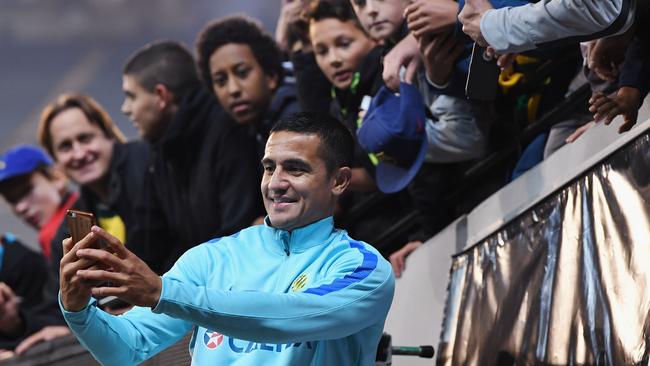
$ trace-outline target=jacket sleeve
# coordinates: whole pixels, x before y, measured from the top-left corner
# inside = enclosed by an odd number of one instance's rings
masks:
[[[24,335],[26,337],[38,331],[46,326],[66,325],[59,309],[57,301],[58,283],[54,278],[48,278],[47,282],[44,285],[42,291],[43,293],[41,302],[35,306],[28,308],[21,308],[21,316],[23,317],[25,330]]]
[[[550,47],[604,37],[624,32],[630,27],[634,20],[636,0],[543,0],[538,2],[516,7],[508,7],[490,10],[485,13],[481,21],[481,31],[487,42],[499,53],[514,52],[521,52],[537,48]]]
[[[625,59],[620,69],[619,83],[619,87],[631,87],[640,90],[642,102],[648,93],[650,86],[650,48],[641,38],[636,37],[628,47],[625,55]]]
[[[341,338],[384,320],[392,301],[394,281],[390,265],[378,254],[359,243],[359,250],[351,250],[335,260],[324,279],[301,292],[273,293],[250,291],[228,291],[224,289],[210,288],[185,275],[194,272],[199,276],[205,275],[196,272],[196,268],[209,257],[198,250],[191,250],[180,259],[172,270],[163,277],[163,287],[160,300],[153,312],[166,314],[222,333],[232,337],[258,342],[279,343]]]
[[[191,328],[191,324],[162,314],[153,314],[149,308],[136,307],[121,316],[114,316],[104,312],[95,306],[96,301],[92,300],[86,308],[78,312],[67,312],[59,302],[60,308],[68,325],[83,346],[103,365],[132,365],[137,364],[153,356],[181,339]]]

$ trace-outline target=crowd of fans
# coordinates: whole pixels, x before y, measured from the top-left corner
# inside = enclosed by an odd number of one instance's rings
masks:
[[[346,126],[355,138],[356,148],[349,191],[340,201],[334,219],[354,237],[375,244],[389,226],[412,213],[411,228],[378,248],[390,260],[397,278],[405,269],[406,257],[459,214],[457,204],[447,196],[460,183],[467,168],[501,146],[504,123],[526,126],[560,103],[577,86],[588,82],[593,92],[588,106],[563,117],[530,144],[504,184],[580,136],[588,127],[624,116],[619,132],[631,129],[650,86],[649,7],[644,1],[488,0],[283,0],[274,38],[253,19],[239,15],[220,18],[207,25],[196,38],[196,54],[174,40],[155,41],[140,48],[124,63],[122,85],[125,96],[121,111],[135,124],[141,139],[127,142],[108,114],[91,96],[73,93],[59,96],[42,110],[37,136],[41,147],[20,144],[0,155],[0,193],[18,216],[39,231],[40,254],[31,252],[12,234],[4,234],[0,248],[0,350],[23,352],[35,343],[68,333],[57,303],[61,241],[70,235],[63,219],[69,207],[94,213],[100,226],[115,236],[159,274],[164,273],[184,251],[198,244],[263,222],[264,214],[259,185],[263,172],[260,163],[271,126],[285,115],[307,110],[331,115]],[[498,91],[495,101],[468,100],[465,89],[474,41],[487,48],[485,56],[497,59],[502,71],[494,86]],[[127,304],[107,302],[108,311],[120,313]]]

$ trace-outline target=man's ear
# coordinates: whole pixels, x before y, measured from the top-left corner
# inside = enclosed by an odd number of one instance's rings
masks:
[[[334,181],[334,184],[332,188],[332,191],[335,196],[339,196],[343,194],[349,185],[351,181],[351,177],[352,175],[350,167],[341,167],[336,170],[333,177]]]
[[[159,108],[162,110],[169,108],[173,102],[174,98],[174,94],[163,84],[156,84],[154,88],[154,93],[159,97],[158,104]]]

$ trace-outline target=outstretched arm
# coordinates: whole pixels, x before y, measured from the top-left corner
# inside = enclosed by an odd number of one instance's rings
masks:
[[[211,329],[236,338],[260,342],[285,343],[300,341],[339,338],[344,337],[381,321],[385,318],[392,300],[394,281],[390,266],[375,250],[362,243],[349,241],[350,248],[332,264],[326,276],[301,292],[273,293],[225,290],[207,286],[211,258],[215,254],[207,252],[207,245],[198,246],[185,253],[162,279],[160,285],[147,272],[148,268],[113,237],[99,228],[93,226],[93,232],[104,239],[118,255],[95,249],[84,249],[77,254],[88,261],[100,261],[114,271],[94,270],[79,271],[79,276],[87,281],[112,281],[115,287],[94,287],[91,292],[96,295],[114,295],[134,304],[153,308],[154,313]],[[150,292],[146,288],[157,289]],[[102,314],[101,320],[108,315]],[[143,318],[154,318],[148,315]]]
[[[487,6],[492,7],[487,0],[465,0],[465,7],[459,17],[464,26],[470,29],[476,29],[476,24],[480,25],[480,36],[499,53],[521,52],[537,48],[550,47],[605,37],[623,32],[628,29],[634,20],[636,0],[544,0],[526,5],[481,11]],[[479,34],[475,31],[471,36],[476,40]]]
[[[117,258],[119,258],[103,250],[89,249],[100,237],[97,233],[98,228],[94,226],[94,231],[73,246],[70,238],[64,241],[65,254],[61,261],[61,291],[59,297],[59,303],[65,319],[73,332],[79,340],[93,355],[98,361],[105,365],[126,365],[139,363],[174,343],[190,330],[191,324],[160,314],[153,314],[150,309],[138,307],[118,317],[106,313],[96,308],[94,300],[90,300],[90,295],[97,283],[81,276],[81,274],[98,271],[105,272],[96,265],[97,260],[82,257],[83,251],[96,251]],[[127,249],[114,238],[115,242],[113,247]],[[153,272],[142,262],[148,271],[155,276]],[[143,268],[129,268],[138,272]]]
[[[180,259],[175,269],[163,277],[163,291],[159,302],[153,311],[170,315],[237,338],[259,342],[280,343],[339,338],[350,335],[381,321],[385,318],[392,301],[394,282],[389,264],[373,251],[368,250],[362,243],[355,250],[336,261],[325,278],[300,292],[278,293],[225,291],[194,284],[176,275],[184,271],[183,267],[194,265],[200,258],[199,254]]]

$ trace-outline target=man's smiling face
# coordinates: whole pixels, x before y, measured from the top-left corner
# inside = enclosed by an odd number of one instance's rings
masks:
[[[325,161],[318,152],[321,147],[321,138],[314,134],[306,134],[284,131],[272,132],[267,142],[264,157],[262,161],[264,171],[261,186],[265,207],[273,227],[286,230],[292,230],[312,223],[331,215],[337,198],[336,177],[328,171]]]

